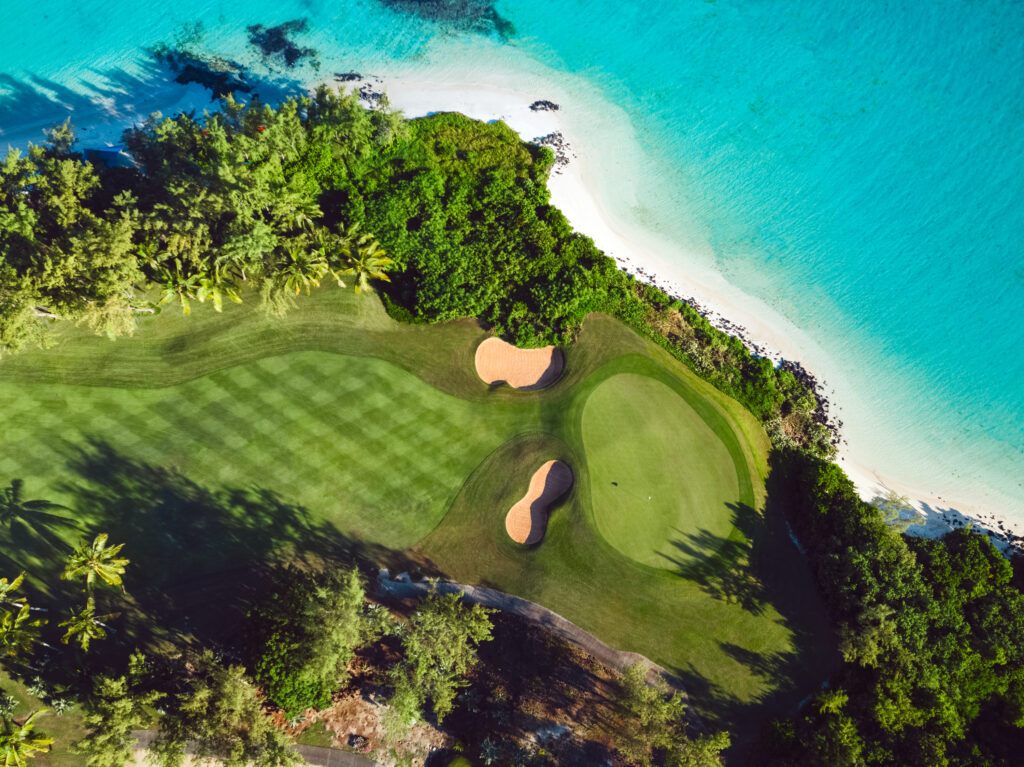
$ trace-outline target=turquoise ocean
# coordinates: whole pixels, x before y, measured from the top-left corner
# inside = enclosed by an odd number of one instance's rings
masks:
[[[828,386],[836,389],[852,456],[873,471],[946,499],[974,503],[1024,523],[1024,7],[1013,0],[837,3],[826,0],[588,0],[460,0],[253,0],[249,2],[121,0],[6,0],[0,38],[0,144],[56,120],[176,92],[146,50],[157,43],[178,41],[241,63],[276,85],[269,94],[339,72],[432,74],[452,80],[480,72],[545,98],[544,81],[567,99],[566,113],[611,116],[590,121],[588,148],[600,158],[596,193],[623,230],[658,238],[682,268],[716,272],[742,293],[794,325],[822,351]],[[292,67],[264,58],[249,42],[249,25],[271,26],[304,19],[292,41],[317,53]]]

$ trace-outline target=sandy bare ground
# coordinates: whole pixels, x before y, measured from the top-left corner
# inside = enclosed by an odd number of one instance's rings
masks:
[[[548,507],[567,492],[572,486],[574,478],[571,468],[566,463],[556,460],[551,460],[542,465],[532,476],[527,494],[511,508],[506,516],[506,529],[509,536],[518,543],[529,545],[539,543],[545,535],[548,515]]]
[[[521,349],[495,336],[483,341],[477,348],[475,355],[476,370],[480,378],[489,384],[504,383],[518,389],[540,389],[550,385],[559,377],[563,368],[563,356],[561,350],[553,346],[536,349]]]

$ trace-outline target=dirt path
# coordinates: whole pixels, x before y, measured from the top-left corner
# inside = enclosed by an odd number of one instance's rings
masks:
[[[489,588],[466,585],[448,581],[430,581],[412,582],[404,573],[392,579],[387,568],[378,571],[377,588],[384,595],[400,598],[425,596],[435,584],[441,594],[462,593],[468,601],[512,613],[537,624],[586,652],[604,665],[620,672],[638,662],[647,666],[647,682],[654,685],[660,679],[686,696],[686,692],[680,679],[642,655],[614,649],[588,632],[547,608],[519,597]],[[691,722],[698,731],[703,731],[703,724],[692,708],[688,706],[688,715]]]

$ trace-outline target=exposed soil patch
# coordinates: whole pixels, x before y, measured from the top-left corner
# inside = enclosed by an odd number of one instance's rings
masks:
[[[529,754],[533,765],[565,766],[627,765],[614,750],[612,730],[621,715],[615,703],[618,674],[597,663],[592,657],[516,616],[497,613],[494,618],[494,639],[480,647],[480,662],[469,678],[470,685],[459,694],[455,710],[440,724],[431,717],[417,724],[403,741],[389,744],[380,721],[389,691],[383,686],[384,670],[397,656],[397,646],[383,643],[361,653],[351,666],[351,684],[337,694],[331,707],[321,712],[307,711],[307,720],[292,731],[297,734],[319,721],[334,738],[333,746],[361,752],[384,765],[396,765],[399,759],[411,758],[411,764],[422,767],[434,752],[446,750],[457,751],[481,764],[481,751],[497,754],[494,764],[510,764]],[[408,600],[392,604],[397,613],[410,612],[418,600]]]

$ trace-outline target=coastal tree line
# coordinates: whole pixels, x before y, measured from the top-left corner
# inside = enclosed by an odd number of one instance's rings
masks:
[[[412,323],[478,317],[521,345],[571,341],[589,312],[608,312],[662,346],[760,417],[774,442],[769,485],[810,557],[837,628],[842,664],[825,687],[790,719],[778,721],[760,737],[758,756],[774,765],[1011,765],[1024,728],[1024,576],[981,535],[963,530],[937,540],[909,539],[887,524],[881,511],[861,501],[840,468],[826,460],[833,452],[813,394],[790,373],[750,354],[740,341],[716,330],[691,307],[631,278],[578,233],[550,203],[545,182],[553,160],[549,149],[523,144],[509,128],[445,114],[408,122],[387,109],[366,110],[355,97],[322,90],[312,98],[291,99],[278,107],[225,101],[221,114],[153,119],[125,135],[136,167],[94,167],[72,152],[73,134],[67,125],[53,130],[46,145],[6,157],[0,172],[0,350],[11,353],[27,343],[46,343],[61,322],[79,323],[113,336],[132,332],[140,316],[164,310],[190,311],[194,304],[257,301],[270,313],[282,313],[306,291],[330,282],[367,289],[375,281],[392,316]],[[112,722],[151,722],[158,694],[177,738],[209,739],[209,754],[270,764],[289,759],[265,724],[254,681],[278,707],[292,714],[329,696],[354,649],[394,629],[389,617],[368,608],[357,579],[284,586],[250,614],[251,648],[243,664],[225,664],[203,653],[141,659],[95,676],[95,687],[83,693],[93,733],[118,732],[96,748],[95,767],[123,764],[124,739]],[[396,731],[419,715],[442,717],[463,676],[424,679],[418,658],[433,657],[430,613],[422,614],[421,648],[400,640],[405,653],[387,680]],[[115,620],[87,592],[68,616],[69,645],[89,654]],[[635,748],[637,763],[699,763],[693,742],[678,751],[666,737],[681,730],[658,725]],[[671,695],[649,696],[633,685],[633,726],[622,743],[675,716]],[[7,602],[0,613],[17,657],[39,652],[32,615]],[[486,641],[486,622],[455,611],[451,617],[468,641],[452,669],[471,661],[473,644]],[[326,621],[294,623],[282,603],[298,610],[328,610],[339,633],[312,637],[302,633]],[[6,717],[3,743],[38,737]],[[201,729],[226,711],[236,718],[220,729]],[[721,742],[698,741],[716,761]],[[287,590],[319,595],[314,606]]]
[[[255,300],[269,313],[284,313],[297,296],[328,282],[366,290],[373,281],[391,281],[382,294],[393,317],[417,323],[476,317],[522,346],[570,342],[590,312],[609,312],[659,344],[760,417],[778,444],[802,444],[825,456],[833,450],[813,393],[789,372],[751,354],[739,340],[712,327],[694,308],[628,276],[551,206],[546,181],[554,159],[549,148],[523,143],[506,125],[480,123],[452,113],[408,121],[386,107],[365,109],[355,94],[339,95],[322,88],[315,96],[289,99],[274,109],[254,99],[245,106],[228,97],[217,114],[153,119],[125,133],[125,145],[135,164],[131,167],[97,167],[72,151],[74,132],[67,123],[50,131],[46,142],[23,155],[12,150],[0,166],[0,353],[47,341],[59,321],[74,321],[111,336],[131,334],[140,317],[173,305],[188,313],[196,302],[210,302],[219,310],[225,303]]]
[[[896,764],[920,767],[1015,765],[1024,735],[1024,564],[1019,556],[1008,561],[986,536],[966,528],[950,532],[940,539],[906,536],[886,522],[883,511],[860,499],[852,483],[838,466],[798,450],[775,451],[769,490],[786,499],[790,523],[809,554],[821,590],[836,623],[842,666],[796,718],[776,722],[762,740],[760,751],[766,765],[849,767]]]

